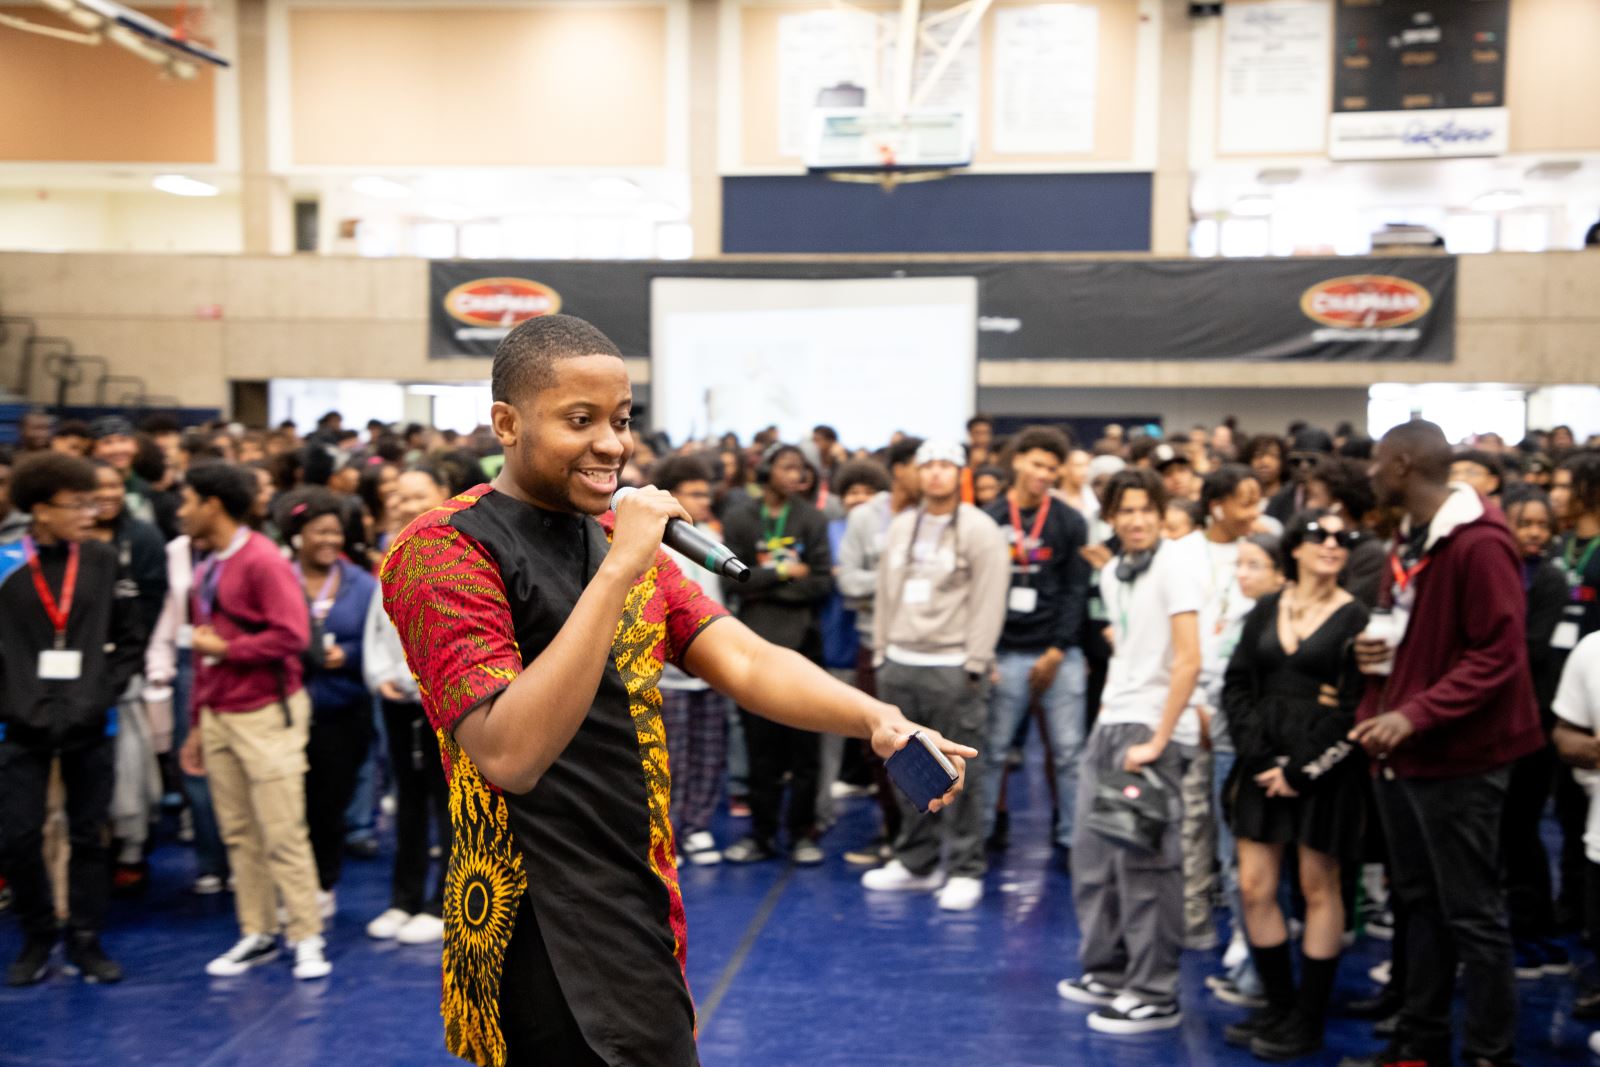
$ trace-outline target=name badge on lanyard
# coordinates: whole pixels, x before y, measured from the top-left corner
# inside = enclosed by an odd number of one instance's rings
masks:
[[[1038,607],[1038,589],[1031,584],[1034,568],[1031,553],[1038,547],[1051,504],[1051,498],[1047,492],[1039,506],[1031,530],[1024,532],[1020,511],[1015,501],[1008,498],[1011,523],[1011,537],[1015,569],[1026,584],[1013,584],[1008,593],[1008,611],[1024,615],[1033,613]]]
[[[68,545],[68,557],[59,600],[51,593],[41,566],[36,545],[29,535],[23,538],[24,552],[41,605],[54,630],[54,648],[39,652],[37,668],[38,679],[48,681],[74,681],[82,677],[82,651],[66,648],[67,629],[74,599],[79,570],[81,546],[75,542]]]
[[[1036,610],[1038,603],[1038,589],[1031,586],[1012,586],[1009,592],[1008,599],[1008,609],[1013,612],[1021,614],[1030,614]]]

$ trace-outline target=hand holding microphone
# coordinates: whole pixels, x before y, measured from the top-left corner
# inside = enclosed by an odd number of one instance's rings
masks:
[[[613,545],[613,553],[621,546],[625,552],[634,546],[624,544],[625,524],[632,526],[631,513],[642,507],[649,519],[666,522],[659,541],[710,571],[740,582],[749,581],[750,570],[733,552],[695,527],[687,513],[670,493],[651,487],[641,489],[623,487],[614,492],[611,503],[618,519]],[[635,573],[642,572],[654,558],[652,545],[647,547],[649,554]]]

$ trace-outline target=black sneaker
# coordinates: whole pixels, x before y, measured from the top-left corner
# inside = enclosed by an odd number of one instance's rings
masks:
[[[1088,975],[1073,979],[1063,979],[1057,983],[1057,992],[1060,997],[1071,1002],[1096,1007],[1108,1007],[1123,995],[1123,991],[1101,982]]]
[[[1256,1058],[1271,1062],[1282,1062],[1308,1056],[1320,1050],[1323,1045],[1323,1027],[1295,1011],[1280,1025],[1261,1032],[1250,1042],[1249,1049]]]
[[[775,858],[775,853],[770,844],[751,837],[745,837],[723,851],[723,857],[726,862],[737,864],[745,864],[767,861]]]
[[[66,947],[66,955],[70,968],[80,974],[87,984],[115,984],[123,979],[123,969],[105,953],[96,934],[84,932],[79,932],[72,935]]]
[[[1572,1017],[1577,1020],[1586,1021],[1600,1020],[1600,986],[1582,985],[1579,989],[1575,997]]]
[[[1250,1048],[1257,1037],[1284,1024],[1289,1017],[1291,1011],[1286,1007],[1268,1005],[1254,1012],[1241,1021],[1227,1026],[1224,1030],[1224,1042],[1231,1046],[1241,1048]]]
[[[1144,1002],[1131,994],[1124,994],[1108,1006],[1099,1009],[1089,1015],[1088,1022],[1090,1029],[1100,1033],[1122,1036],[1138,1035],[1177,1028],[1182,1024],[1181,1010],[1175,1001],[1162,1004]]]
[[[56,938],[48,935],[29,935],[20,954],[7,970],[7,985],[13,987],[29,986],[42,981],[48,974],[51,956]]]
[[[992,832],[985,842],[986,849],[990,851],[1003,851],[1007,849],[1009,841],[1009,813],[1005,811],[996,812],[994,827]]]

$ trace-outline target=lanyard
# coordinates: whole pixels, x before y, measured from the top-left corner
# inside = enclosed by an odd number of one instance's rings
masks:
[[[1136,590],[1136,586],[1140,576],[1136,575],[1132,580],[1126,582],[1118,581],[1117,611],[1121,629],[1116,633],[1117,643],[1119,647],[1125,642],[1129,629],[1128,616],[1132,598]]]
[[[786,503],[778,514],[777,521],[770,531],[766,529],[767,522],[772,517],[767,505],[763,504],[761,510],[765,537],[768,542],[769,549],[775,546],[782,540],[792,505]]]
[[[1013,556],[1025,574],[1032,574],[1033,568],[1027,544],[1031,542],[1037,544],[1045,524],[1051,502],[1050,494],[1046,493],[1038,509],[1032,528],[1024,538],[1023,528],[1020,511],[1014,499],[1008,493],[1008,501],[1011,523],[1015,532],[1016,539],[1013,548]]]
[[[197,615],[203,625],[209,625],[214,613],[223,570],[227,562],[243,545],[250,533],[249,528],[241,528],[225,551],[213,556],[207,565],[204,573],[196,582]]]
[[[906,557],[906,575],[916,565],[915,552],[923,519],[927,513],[925,509],[918,507],[911,538],[907,546]],[[960,506],[958,502],[957,510],[951,513],[947,530],[954,532],[954,555],[958,561],[960,556],[959,511]],[[938,540],[942,542],[945,531],[940,531]],[[933,548],[936,555],[938,546],[937,542]]]
[[[1575,588],[1582,586],[1590,564],[1600,546],[1600,536],[1591,538],[1581,557],[1577,557],[1577,539],[1575,534],[1566,547],[1563,558],[1568,578],[1569,585]]]
[[[1410,586],[1431,561],[1431,557],[1426,556],[1410,568],[1404,568],[1397,553],[1391,553],[1389,562],[1399,593],[1404,594]]]
[[[67,627],[74,599],[80,560],[80,544],[73,542],[68,545],[68,559],[61,589],[61,598],[59,603],[50,591],[40,563],[36,546],[30,535],[23,538],[24,550],[38,596],[55,632],[55,648],[59,650],[65,648]]]
[[[337,563],[330,570],[316,598],[311,601],[311,616],[319,622],[324,621],[331,612],[333,604],[333,590],[339,575],[339,569]],[[294,565],[295,573],[302,586],[304,586],[304,574],[301,566],[297,561]]]

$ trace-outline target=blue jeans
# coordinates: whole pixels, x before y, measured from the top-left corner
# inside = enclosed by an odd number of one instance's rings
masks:
[[[1086,672],[1082,649],[1074,648],[1067,650],[1050,687],[1039,697],[1044,709],[1046,728],[1054,765],[1058,818],[1054,835],[1055,845],[1071,848],[1079,771],[1085,735]],[[987,747],[982,757],[987,761],[983,776],[983,809],[986,821],[985,837],[993,832],[996,808],[1009,745],[1026,716],[1032,699],[1028,683],[1029,673],[1043,651],[999,651],[997,658],[999,681],[992,691],[988,711]]]
[[[194,838],[193,842],[199,875],[212,875],[226,880],[229,873],[227,853],[221,839],[207,778],[181,774],[182,787],[190,807]],[[176,751],[181,748],[190,730],[190,710],[194,672],[191,652],[185,648],[177,651],[176,673],[173,682],[173,714],[174,732],[173,743]]]
[[[1216,825],[1218,857],[1224,895],[1231,914],[1232,928],[1236,931],[1244,931],[1242,898],[1239,891],[1238,858],[1235,838],[1223,806],[1222,795],[1224,786],[1236,762],[1236,753],[1231,750],[1214,749],[1213,754],[1213,786],[1217,812]],[[1240,964],[1228,972],[1227,976],[1246,995],[1260,996],[1264,991],[1264,986],[1254,966],[1252,958],[1248,954]]]

